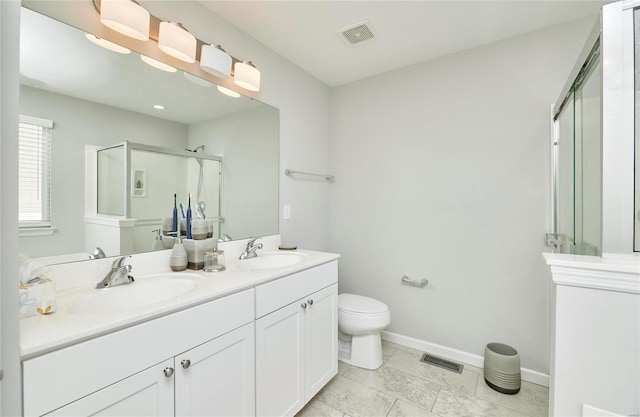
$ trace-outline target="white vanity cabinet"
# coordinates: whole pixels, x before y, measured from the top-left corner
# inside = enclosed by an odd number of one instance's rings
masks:
[[[292,416],[304,406],[337,372],[337,263],[335,261],[256,287],[256,414],[260,416]]]
[[[180,304],[148,310],[115,311],[109,315],[103,312],[75,315],[63,305],[56,314],[27,321],[21,329],[23,353],[23,408],[25,416],[65,417],[70,416],[260,416],[294,416],[337,372],[338,307],[337,303],[338,255],[306,251],[299,254],[303,261],[293,270],[267,268],[263,271],[239,268],[228,275],[207,276],[197,289],[176,299]]]
[[[201,416],[238,417],[251,416],[255,414],[254,324],[251,323],[175,357],[175,416]]]
[[[175,415],[250,416],[255,413],[254,342],[254,290],[250,289],[73,345],[23,362],[24,388],[24,412],[26,416],[50,415],[55,416],[95,415],[114,416],[171,416]]]
[[[254,324],[250,323],[193,349],[129,377],[57,410],[48,415],[52,417],[83,416],[170,416],[181,416],[217,416],[221,417],[242,416],[250,416],[254,414]]]
[[[138,373],[72,403],[46,415],[46,417],[105,416],[149,416],[168,417],[174,415],[174,388],[173,379],[164,376],[165,369],[172,369],[174,360],[168,360]]]

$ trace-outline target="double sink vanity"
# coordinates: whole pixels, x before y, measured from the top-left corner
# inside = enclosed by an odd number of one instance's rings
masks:
[[[340,255],[310,251],[258,251],[258,257],[239,261],[231,246],[227,251],[227,271],[216,273],[197,271],[170,272],[167,251],[133,255],[129,260],[136,282],[107,289],[95,289],[95,285],[112,258],[50,267],[50,275],[58,284],[58,311],[51,315],[21,319],[21,342],[23,363],[24,411],[25,416],[118,415],[147,415],[268,416],[295,415],[337,372],[337,260]],[[276,249],[275,239],[264,248]]]

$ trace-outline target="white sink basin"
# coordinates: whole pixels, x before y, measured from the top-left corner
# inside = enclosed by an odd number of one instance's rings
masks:
[[[301,253],[293,252],[271,251],[273,252],[258,252],[256,257],[243,260],[240,261],[240,266],[249,269],[267,269],[276,268],[294,265],[305,260],[307,256]]]
[[[177,297],[195,289],[202,277],[196,274],[183,272],[176,273],[154,274],[136,277],[133,283],[102,289],[92,289],[82,293],[79,299],[70,303],[66,309],[68,314],[96,314],[130,310],[169,300]]]

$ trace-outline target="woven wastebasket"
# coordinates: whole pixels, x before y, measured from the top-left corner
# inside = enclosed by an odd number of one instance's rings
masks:
[[[484,364],[484,377],[486,382],[490,387],[499,392],[512,395],[518,393],[521,387],[521,381],[520,358],[517,350],[510,346],[500,343],[488,343],[485,349]]]

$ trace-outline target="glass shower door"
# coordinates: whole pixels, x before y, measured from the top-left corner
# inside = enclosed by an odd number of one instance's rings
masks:
[[[599,57],[590,61],[584,76],[578,82],[575,91],[575,197],[575,233],[576,253],[587,255],[600,255],[601,230],[602,144],[601,116],[602,102],[602,65]]]
[[[602,99],[602,65],[598,47],[599,43],[596,43],[554,118],[554,132],[553,233],[547,237],[548,245],[558,252],[588,255],[599,255],[601,248],[601,226],[602,142],[601,119]]]

